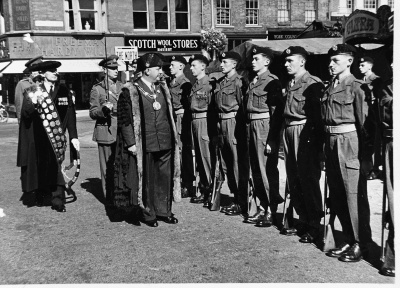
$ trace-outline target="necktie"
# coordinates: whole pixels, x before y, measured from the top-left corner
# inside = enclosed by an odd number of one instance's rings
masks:
[[[54,90],[53,88],[53,85],[51,85],[50,88],[50,95],[52,98]]]
[[[151,89],[154,94],[155,92],[155,86],[153,82],[151,85]]]

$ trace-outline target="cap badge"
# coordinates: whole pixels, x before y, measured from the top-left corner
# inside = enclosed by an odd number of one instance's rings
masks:
[[[363,62],[364,62],[364,58],[361,58],[360,61]]]
[[[253,53],[256,53],[257,51],[255,47],[253,50]]]
[[[148,63],[146,63],[145,66],[148,67],[151,65]]]
[[[174,57],[173,55],[172,60],[175,60],[175,56]]]
[[[194,59],[195,57],[196,56],[192,55],[191,58]]]
[[[222,53],[222,57],[225,57],[227,55],[224,53]]]
[[[338,48],[335,44],[332,48],[333,51],[337,51]]]
[[[290,49],[286,49],[286,54],[290,54],[291,53]]]

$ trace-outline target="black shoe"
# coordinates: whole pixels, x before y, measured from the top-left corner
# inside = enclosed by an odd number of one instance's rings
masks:
[[[62,212],[60,213],[66,212],[66,209],[64,205],[54,205],[54,203],[51,207],[51,209],[56,211],[57,212]]]
[[[293,227],[288,227],[290,228],[282,228],[282,229],[280,233],[281,234],[287,236],[293,236],[297,235],[297,229]]]
[[[192,203],[196,204],[200,204],[204,202],[205,201],[204,194],[199,195],[201,196],[196,197],[192,197],[190,201]]]
[[[205,208],[211,209],[212,206],[211,201],[205,201],[203,205],[204,209]]]
[[[151,220],[149,221],[143,221],[147,226],[152,227],[158,227],[158,224],[157,220]]]
[[[240,206],[238,204],[234,204],[234,205],[231,209],[227,209],[225,214],[231,216],[237,216],[242,214],[242,212]]]
[[[157,219],[166,223],[171,224],[176,224],[178,223],[178,219],[173,216],[166,216],[168,217],[162,216],[157,216]]]
[[[263,217],[265,216],[265,211],[261,210],[258,210],[255,214],[251,216],[244,220],[244,223],[256,224],[258,220],[259,220]]]
[[[191,195],[188,194],[190,194],[188,189],[186,187],[182,187],[184,188],[181,188],[181,198],[187,198]]]
[[[380,274],[381,274],[385,276],[391,277],[395,277],[395,268],[383,267],[382,269],[381,267]]]
[[[268,227],[272,226],[272,216],[270,212],[267,212],[265,215],[258,220],[255,226],[258,227]]]
[[[381,172],[379,171],[371,171],[369,175],[367,176],[367,180],[372,180],[379,179],[380,177]]]
[[[358,243],[355,243],[347,252],[339,257],[339,260],[343,262],[356,262],[360,261],[363,257],[363,253]]]
[[[350,245],[346,243],[343,243],[338,247],[330,250],[325,254],[330,257],[334,257],[338,258],[345,254],[349,251],[351,247]]]
[[[232,203],[231,204],[227,206],[223,206],[220,208],[220,212],[222,213],[226,213],[228,209],[229,210],[232,209],[235,205],[236,204]]]
[[[313,237],[309,232],[305,232],[307,233],[303,234],[299,240],[299,242],[304,243],[313,243],[315,241],[315,237]]]

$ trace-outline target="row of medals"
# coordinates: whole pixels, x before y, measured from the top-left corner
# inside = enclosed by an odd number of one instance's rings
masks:
[[[57,118],[57,113],[55,112],[55,108],[50,99],[46,99],[46,100],[42,102],[40,111],[39,108],[40,116],[43,121],[43,124],[49,136],[54,149],[62,155],[64,152],[65,147],[63,147],[63,143],[65,143],[65,137],[62,130],[60,126],[60,122]],[[45,114],[41,113],[42,108]]]

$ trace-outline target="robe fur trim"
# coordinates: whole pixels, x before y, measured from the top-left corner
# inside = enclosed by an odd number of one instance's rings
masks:
[[[130,97],[132,104],[132,110],[134,125],[134,132],[136,144],[137,152],[138,178],[139,180],[138,203],[143,203],[143,189],[143,151],[145,151],[142,140],[142,130],[141,115],[139,97],[140,97],[139,92],[140,93],[134,83],[128,82],[123,86],[129,89]],[[173,110],[171,96],[169,90],[165,82],[159,82],[162,89],[164,93],[166,102],[168,107],[168,113],[172,127],[175,142],[173,155],[174,159],[173,184],[173,198],[174,202],[180,202],[181,198],[180,155],[179,151],[177,130],[175,124],[173,116]]]

